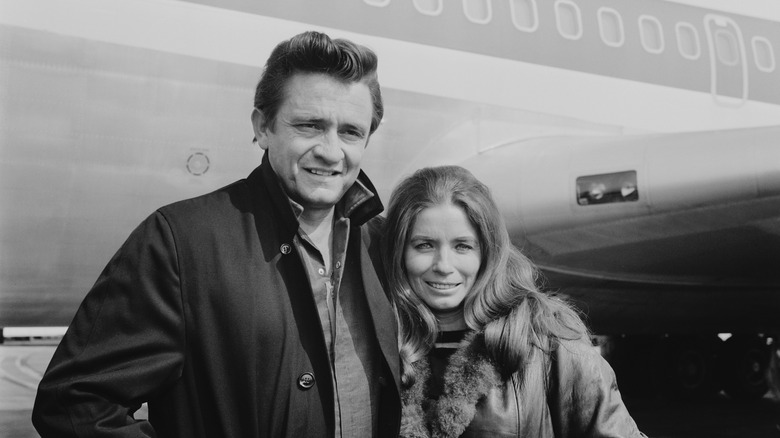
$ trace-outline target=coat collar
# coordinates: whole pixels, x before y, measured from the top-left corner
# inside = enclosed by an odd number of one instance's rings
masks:
[[[348,190],[339,203],[339,207],[345,216],[350,218],[351,223],[355,226],[360,226],[383,211],[384,207],[373,184],[365,173],[361,170],[355,183]],[[264,154],[260,166],[247,178],[254,183],[260,183],[265,186],[269,193],[275,209],[282,217],[286,232],[291,236],[298,231],[298,221],[289,199],[278,182],[278,178],[271,166],[267,154]]]
[[[427,437],[459,437],[472,421],[476,413],[476,406],[492,389],[500,386],[502,381],[484,346],[484,339],[481,333],[472,332],[465,337],[456,351],[451,357],[444,374],[444,389],[439,399],[434,401],[426,398],[426,386],[430,372],[430,367],[426,357],[414,364],[416,371],[416,380],[412,385],[404,390],[402,397],[402,417],[401,436],[418,438]]]

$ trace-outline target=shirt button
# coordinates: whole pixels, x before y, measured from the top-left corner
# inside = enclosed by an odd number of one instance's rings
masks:
[[[286,255],[290,253],[291,251],[291,247],[289,244],[285,243],[280,246],[280,250],[282,254]]]
[[[300,375],[298,379],[298,386],[303,390],[307,390],[314,386],[315,382],[315,378],[313,373],[307,372]]]
[[[318,272],[320,275],[324,275],[325,273],[325,272],[324,268],[319,268]]]

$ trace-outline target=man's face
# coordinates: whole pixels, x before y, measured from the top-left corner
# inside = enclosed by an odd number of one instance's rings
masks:
[[[363,154],[369,137],[372,115],[372,102],[369,89],[364,83],[342,83],[324,74],[312,73],[294,74],[285,87],[285,96],[272,127],[257,109],[252,116],[256,137],[261,148],[267,151],[270,163],[289,197],[303,206],[305,211],[328,210],[336,204],[357,178]]]

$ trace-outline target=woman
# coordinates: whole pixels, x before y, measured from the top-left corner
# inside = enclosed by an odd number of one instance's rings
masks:
[[[456,165],[422,169],[400,183],[391,196],[383,246],[387,278],[400,322],[399,347],[402,359],[403,409],[402,437],[513,436],[544,437],[642,437],[620,397],[612,369],[591,346],[587,330],[577,313],[562,300],[540,292],[536,285],[537,272],[531,262],[511,244],[508,233],[489,190],[468,171]]]

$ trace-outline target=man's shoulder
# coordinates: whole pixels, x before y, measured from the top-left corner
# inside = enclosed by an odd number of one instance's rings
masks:
[[[221,209],[230,204],[238,204],[250,201],[250,189],[246,179],[241,179],[213,191],[186,199],[179,200],[163,206],[159,208],[159,211],[166,215],[171,214],[187,214],[204,210],[204,212],[211,211],[218,208]]]
[[[382,232],[386,221],[386,217],[377,215],[366,222],[363,226],[372,233],[377,233],[374,235],[378,236],[382,234],[379,234]]]
[[[213,228],[233,228],[247,216],[255,213],[259,210],[256,205],[263,202],[256,190],[252,188],[246,179],[241,179],[211,192],[190,198],[177,201],[158,208],[154,214],[161,215],[176,234],[190,234],[217,231]]]
[[[377,215],[360,226],[363,231],[363,237],[367,245],[371,246],[372,243],[378,245],[380,242],[385,226],[386,219],[382,216]]]

